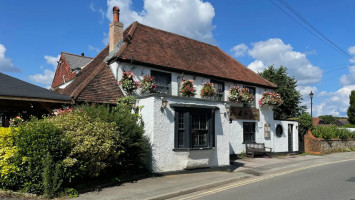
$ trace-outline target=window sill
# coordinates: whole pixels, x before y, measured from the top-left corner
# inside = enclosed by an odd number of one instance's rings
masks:
[[[205,147],[201,148],[174,148],[173,151],[189,151],[204,150],[213,150],[216,148],[214,147]]]

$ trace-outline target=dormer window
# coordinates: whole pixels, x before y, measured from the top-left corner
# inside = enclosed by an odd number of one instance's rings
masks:
[[[156,92],[160,94],[171,94],[171,75],[170,73],[166,73],[152,70],[151,72],[151,76],[154,77],[154,81],[157,85]]]
[[[211,84],[212,83],[214,84],[215,92],[216,90],[215,96],[215,100],[218,101],[224,101],[224,83],[220,81],[211,80]]]

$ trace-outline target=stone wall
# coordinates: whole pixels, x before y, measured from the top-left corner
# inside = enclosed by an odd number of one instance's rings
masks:
[[[304,136],[304,145],[305,151],[306,153],[315,154],[322,154],[340,150],[344,149],[355,148],[355,140],[353,139],[346,140],[336,139],[326,140],[321,138],[317,138],[312,135],[311,131],[307,131],[309,132]]]

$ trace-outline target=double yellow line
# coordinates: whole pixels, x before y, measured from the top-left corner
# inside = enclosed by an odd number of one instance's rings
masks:
[[[353,159],[349,159],[337,161],[330,162],[312,165],[311,166],[303,167],[286,171],[270,175],[265,176],[263,177],[253,178],[249,180],[241,182],[236,183],[222,187],[221,187],[208,191],[194,195],[186,197],[180,198],[180,200],[190,200],[198,198],[223,191],[234,188],[253,183],[268,179],[279,176],[284,175],[303,170],[307,169],[321,166],[331,164],[339,163],[344,162],[351,161],[355,160],[355,158]]]

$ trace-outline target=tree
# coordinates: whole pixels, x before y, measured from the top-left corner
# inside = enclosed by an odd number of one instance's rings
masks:
[[[355,124],[355,90],[354,90],[352,91],[351,92],[351,93],[349,97],[350,103],[350,105],[347,112],[349,122],[352,124]]]
[[[306,111],[306,106],[300,105],[301,103],[302,97],[299,91],[296,89],[297,85],[297,80],[293,77],[288,76],[287,72],[287,68],[282,66],[278,69],[276,69],[272,66],[269,67],[262,72],[258,74],[262,75],[261,76],[274,83],[278,85],[276,92],[280,94],[283,101],[281,105],[274,108],[274,119],[286,119],[299,116]]]
[[[336,120],[336,118],[331,115],[322,115],[318,117],[323,120],[325,123],[326,124],[333,124]]]

